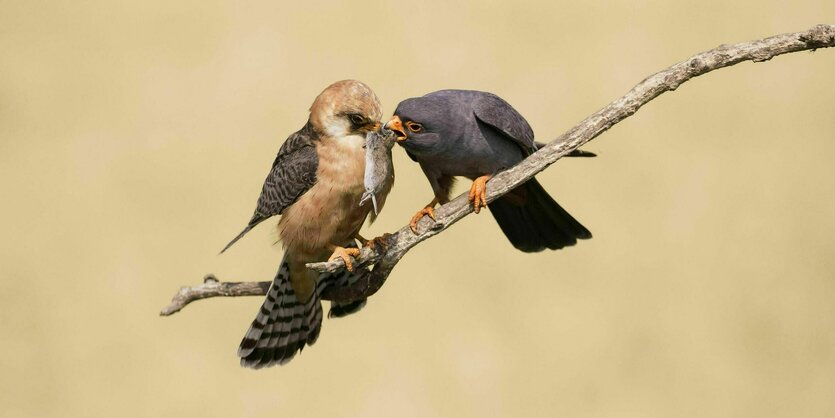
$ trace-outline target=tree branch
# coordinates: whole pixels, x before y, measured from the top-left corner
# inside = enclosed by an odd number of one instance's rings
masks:
[[[202,299],[219,296],[264,296],[268,292],[271,282],[267,281],[259,282],[220,282],[214,275],[210,274],[204,277],[203,284],[191,287],[187,286],[181,287],[179,291],[173,297],[171,303],[160,311],[160,316],[168,316],[179,311],[191,302]]]
[[[821,24],[802,32],[790,33],[732,45],[722,45],[716,48],[693,56],[644,79],[623,96],[591,115],[546,146],[513,167],[494,176],[487,184],[487,200],[491,202],[539,173],[562,157],[600,135],[617,123],[632,115],[644,105],[663,93],[677,89],[683,83],[697,76],[745,61],[762,62],[782,54],[835,46],[835,25]],[[351,301],[372,295],[379,290],[398,261],[415,245],[436,235],[473,211],[464,193],[436,210],[436,223],[425,217],[418,225],[418,234],[413,234],[407,225],[389,237],[386,251],[377,252],[365,247],[358,257],[356,265],[374,267],[368,279],[346,287],[325,289],[321,297],[326,300]],[[172,301],[160,314],[167,315],[176,312],[191,301],[216,296],[265,295],[271,282],[221,283],[214,281],[198,286],[181,288]],[[343,260],[329,262],[311,263],[308,267],[319,272],[336,272],[344,269]]]

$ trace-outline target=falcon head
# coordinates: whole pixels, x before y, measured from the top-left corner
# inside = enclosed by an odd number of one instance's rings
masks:
[[[339,138],[351,135],[360,135],[364,137],[367,132],[379,130],[382,113],[380,101],[373,91],[364,83],[354,80],[342,80],[329,86],[317,96],[310,108],[310,121],[316,131],[334,138]]]
[[[407,99],[399,104],[390,120],[385,124],[384,128],[393,131],[396,136],[396,142],[414,155],[431,155],[445,152],[445,147],[452,141],[448,140],[458,136],[461,125],[458,113],[466,110],[458,108],[443,98],[426,96]],[[447,138],[446,142],[441,140]]]

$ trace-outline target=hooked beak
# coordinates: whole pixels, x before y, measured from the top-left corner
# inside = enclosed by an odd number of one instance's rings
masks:
[[[406,140],[407,136],[403,128],[402,122],[399,117],[395,115],[384,125],[384,129],[392,130],[396,135],[396,139],[398,142]]]

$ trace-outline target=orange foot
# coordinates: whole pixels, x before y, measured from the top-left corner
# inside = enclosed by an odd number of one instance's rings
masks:
[[[434,205],[426,206],[415,214],[412,218],[409,225],[413,233],[417,234],[417,223],[421,220],[424,215],[427,215],[434,220],[436,220],[434,210],[432,206],[435,206]]]
[[[353,262],[352,257],[356,257],[360,254],[360,250],[357,248],[347,248],[336,246],[334,248],[333,254],[329,257],[328,261],[333,261],[340,258],[344,261],[346,269],[350,272],[354,271],[353,270]]]
[[[490,174],[476,178],[473,182],[468,197],[469,202],[472,202],[475,214],[479,214],[481,208],[487,206],[486,191],[486,182],[491,178]]]

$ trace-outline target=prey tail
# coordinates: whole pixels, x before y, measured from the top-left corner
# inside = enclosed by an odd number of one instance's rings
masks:
[[[318,287],[305,303],[297,299],[291,283],[289,265],[285,256],[263,303],[257,315],[245,335],[238,349],[238,355],[242,366],[255,369],[288,363],[306,345],[313,345],[319,336],[323,316]]]
[[[221,250],[219,254],[223,253],[247,233],[257,225],[268,218],[263,216],[256,212],[251,219],[246,227]]]
[[[492,214],[506,236],[515,247],[524,252],[538,252],[547,248],[553,250],[576,244],[577,240],[591,238],[592,234],[555,201],[542,187],[536,179],[532,179],[488,205]]]
[[[367,191],[361,196],[361,198],[359,204],[359,206],[361,206],[370,199],[371,199],[373,207],[374,217],[376,217],[379,213],[378,206],[375,194],[373,192]]]

